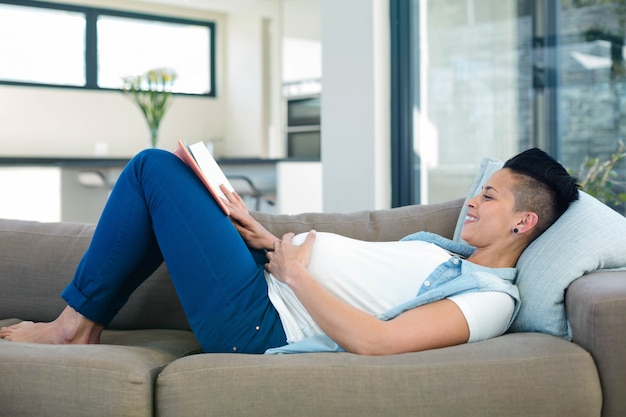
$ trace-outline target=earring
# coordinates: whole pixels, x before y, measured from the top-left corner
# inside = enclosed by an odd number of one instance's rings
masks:
[[[513,231],[513,233],[517,234],[519,231],[519,229],[518,228],[514,228]]]

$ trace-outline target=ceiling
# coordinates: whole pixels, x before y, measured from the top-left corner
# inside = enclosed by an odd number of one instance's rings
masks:
[[[286,2],[306,2],[311,0],[136,0],[140,2],[170,5],[173,6],[221,12],[243,12],[253,14],[272,15],[275,8],[280,4]]]

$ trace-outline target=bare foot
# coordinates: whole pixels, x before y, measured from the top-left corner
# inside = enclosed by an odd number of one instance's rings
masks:
[[[0,338],[10,341],[49,344],[98,344],[103,327],[86,318],[68,306],[54,321],[47,323],[36,323],[29,321],[22,322],[11,326],[0,328]]]

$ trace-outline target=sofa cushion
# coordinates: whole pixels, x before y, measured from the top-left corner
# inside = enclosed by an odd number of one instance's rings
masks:
[[[602,395],[594,362],[589,353],[575,344],[541,334],[511,334],[486,341],[415,353],[381,356],[368,356],[345,353],[315,353],[300,355],[254,355],[208,354],[185,357],[167,366],[157,377],[156,405],[159,417],[190,416],[245,416],[265,417],[288,416],[310,417],[331,416],[354,417],[383,416],[441,416],[522,417],[533,416],[599,416],[602,404]]]
[[[522,310],[513,324],[511,330],[516,331],[540,331],[571,339],[571,331],[566,316],[564,298],[567,287],[576,279],[591,271],[622,268],[626,266],[626,219],[618,213],[589,195],[581,191],[579,201],[574,202],[563,216],[541,236],[527,248],[518,261],[518,277],[517,284],[520,290],[522,301]]]
[[[336,233],[356,239],[372,241],[396,241],[414,232],[421,231],[429,231],[452,239],[454,228],[463,199],[459,198],[454,200],[434,204],[405,206],[397,208],[355,212],[351,213],[306,213],[295,215],[270,214],[257,212],[252,214],[257,220],[278,237],[288,232],[299,233],[308,231],[314,228],[319,231]]]
[[[518,332],[535,331],[571,339],[571,332],[567,319],[564,301],[566,288],[575,280],[585,274],[596,270],[626,267],[626,219],[621,215],[582,191],[579,200],[573,203],[560,219],[537,239],[524,251],[517,264],[518,272],[517,283],[522,301],[520,311],[509,330]],[[480,191],[485,180],[494,172],[502,166],[502,162],[491,158],[484,158],[474,184],[468,195],[468,199]],[[465,206],[459,217],[455,231],[455,239],[460,239],[460,231],[466,210]]]
[[[199,351],[199,345],[191,332],[182,330],[160,330],[104,331],[101,345],[49,345],[0,341],[0,416],[44,416],[51,415],[69,417],[94,416],[153,416],[154,384],[158,373],[169,363],[182,356]],[[9,325],[17,320],[0,320],[0,326]]]
[[[90,242],[95,225],[74,223],[52,223],[7,219],[0,219],[0,282],[2,286],[0,293],[0,318],[19,317],[24,320],[43,321],[50,321],[57,317],[66,304],[59,294],[72,278],[77,265]],[[146,328],[162,328],[188,330],[189,326],[170,279],[166,266],[164,264],[133,293],[129,301],[113,320],[109,327],[119,329]]]

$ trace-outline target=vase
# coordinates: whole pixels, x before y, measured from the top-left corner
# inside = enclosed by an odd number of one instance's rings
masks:
[[[158,139],[158,128],[150,128],[150,147],[155,148],[157,147]]]

